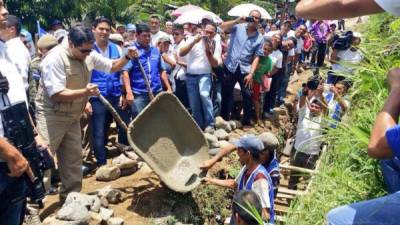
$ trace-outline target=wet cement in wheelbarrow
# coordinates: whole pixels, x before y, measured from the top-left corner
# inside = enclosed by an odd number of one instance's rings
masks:
[[[157,96],[135,119],[129,126],[128,131],[128,135],[129,143],[133,148],[149,165],[166,185],[173,190],[179,192],[187,192],[192,190],[200,184],[200,177],[205,176],[199,168],[200,164],[209,158],[207,143],[200,129],[186,110],[176,97],[171,94],[164,93]]]

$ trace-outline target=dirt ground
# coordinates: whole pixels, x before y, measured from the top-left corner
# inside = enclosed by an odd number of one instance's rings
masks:
[[[129,176],[122,177],[112,182],[104,182],[96,181],[94,174],[84,177],[82,193],[90,193],[107,186],[121,190],[123,194],[121,203],[117,205],[110,205],[109,208],[113,208],[115,216],[123,218],[126,224],[133,225],[174,224],[177,222],[184,222],[189,217],[199,217],[201,211],[190,193],[186,194],[179,194],[172,191],[165,187],[160,181],[156,174],[144,163],[143,166],[135,173]],[[246,133],[251,133],[258,134],[263,132],[270,131],[281,137],[281,139],[288,138],[283,135],[292,128],[289,117],[281,118],[279,123],[266,121],[266,128],[255,127],[244,130],[236,130],[229,135],[236,138]],[[303,82],[310,76],[310,72],[306,71],[299,76],[296,74],[292,76],[289,85],[287,99],[287,103],[293,103],[297,92]],[[55,213],[60,207],[57,194],[46,198],[45,205],[45,209],[41,211],[41,218],[43,219]],[[210,173],[217,174],[222,170],[230,167],[231,161],[226,160],[216,165]],[[204,218],[198,218],[196,224],[204,223]],[[202,184],[198,189],[206,188]],[[206,201],[215,201],[212,197]],[[288,108],[292,107],[291,104],[287,104]]]

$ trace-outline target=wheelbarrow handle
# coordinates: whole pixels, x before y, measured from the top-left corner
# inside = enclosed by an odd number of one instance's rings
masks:
[[[124,131],[127,131],[128,129],[127,124],[122,120],[120,116],[114,108],[104,96],[100,94],[98,97],[99,99],[102,103],[112,115],[112,116],[120,127],[124,129]]]
[[[148,90],[148,94],[151,102],[154,98],[154,95],[151,88],[150,83],[146,74],[143,67],[138,58],[135,58],[134,60],[138,65],[144,81],[147,89]]]

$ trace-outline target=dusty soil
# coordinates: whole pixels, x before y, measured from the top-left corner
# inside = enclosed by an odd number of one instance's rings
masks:
[[[90,193],[107,186],[111,186],[120,190],[123,192],[122,202],[117,205],[109,205],[114,211],[114,215],[125,219],[125,224],[135,225],[168,224],[175,224],[174,222],[184,222],[189,221],[196,224],[204,224],[206,219],[211,218],[202,218],[200,212],[205,210],[198,207],[206,207],[211,204],[210,209],[212,209],[213,201],[219,201],[218,198],[224,198],[229,202],[228,196],[230,192],[222,191],[222,196],[206,198],[202,195],[202,191],[208,189],[204,185],[200,185],[194,193],[182,194],[175,193],[164,186],[160,181],[156,174],[145,164],[137,172],[129,176],[123,177],[111,182],[102,182],[96,181],[94,174],[90,175],[83,180],[83,193]],[[293,127],[288,116],[283,116],[277,121],[266,121],[266,128],[256,127],[243,130],[236,130],[231,133],[231,137],[236,138],[246,133],[251,133],[258,134],[266,131],[270,131],[278,135],[282,142],[287,138],[288,133]],[[293,105],[297,91],[311,73],[307,71],[299,75],[292,76],[289,85],[286,103],[289,112]],[[229,176],[230,168],[236,163],[235,156],[227,158],[213,168],[210,173],[217,176]],[[58,203],[58,195],[54,196],[48,196],[45,203],[46,207],[41,212],[42,219],[55,213],[60,207]],[[287,183],[287,178],[283,177],[282,184]],[[219,221],[225,218],[218,218],[218,215],[214,215]],[[227,206],[224,212],[230,212]],[[213,215],[212,210],[208,215]],[[218,192],[222,190],[216,189]],[[283,207],[287,208],[287,204]],[[215,221],[215,217],[211,219]]]

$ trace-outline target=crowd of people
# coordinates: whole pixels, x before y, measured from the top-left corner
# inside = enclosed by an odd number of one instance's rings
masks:
[[[162,92],[168,92],[176,96],[190,113],[200,129],[208,133],[215,132],[215,118],[220,115],[225,121],[240,118],[243,125],[264,127],[264,120],[272,117],[277,106],[285,109],[285,99],[290,78],[298,75],[304,70],[311,69],[313,74],[298,92],[296,110],[298,119],[291,164],[298,167],[314,169],[321,152],[324,128],[335,128],[351,105],[346,93],[351,86],[353,67],[364,59],[357,47],[361,41],[361,35],[351,31],[337,31],[344,29],[344,20],[323,20],[324,16],[330,17],[331,13],[315,15],[315,11],[328,6],[322,0],[312,5],[302,2],[298,5],[298,14],[305,18],[320,18],[319,20],[298,18],[294,15],[278,14],[271,20],[263,19],[259,10],[253,10],[247,15],[218,24],[206,17],[198,24],[178,24],[168,21],[163,24],[161,18],[153,14],[148,21],[135,24],[114,24],[109,18],[97,17],[90,27],[80,23],[66,29],[61,21],[55,20],[47,34],[43,35],[34,44],[31,33],[23,29],[20,18],[9,14],[0,0],[1,14],[0,43],[1,77],[5,76],[7,82],[0,82],[2,108],[23,101],[27,102],[37,145],[47,147],[50,153],[56,160],[57,170],[47,171],[44,178],[47,194],[59,193],[60,202],[64,202],[69,192],[81,191],[82,179],[91,169],[82,165],[82,143],[80,119],[83,113],[89,117],[90,134],[97,167],[107,165],[106,152],[107,134],[113,119],[110,113],[98,98],[100,94],[108,100],[126,123],[138,116],[151,101],[151,94],[155,96]],[[234,198],[232,224],[257,224],[241,206],[250,202],[271,225],[275,222],[274,204],[279,184],[279,160],[276,155],[277,147],[263,142],[261,138],[251,135],[245,135],[236,142],[222,147],[218,154],[202,164],[201,168],[208,171],[219,159],[236,150],[243,167],[235,180],[222,180],[206,177],[204,182],[238,190]],[[383,112],[379,116],[371,138],[370,155],[379,158],[396,154],[398,140],[397,127],[393,128],[399,116],[397,95],[398,69],[389,74],[392,92]],[[28,161],[9,143],[1,137],[0,142],[0,157],[8,166],[9,174],[0,172],[0,200],[13,202],[16,196],[25,196],[26,188],[24,181],[13,177],[19,177],[29,169]],[[0,205],[0,224],[22,224],[26,198],[5,207]],[[126,132],[118,126],[118,142],[128,146]],[[296,189],[301,175],[292,174],[288,188]],[[335,218],[345,209],[339,209],[329,213],[331,224],[339,224]],[[384,0],[376,0],[382,9],[388,10]],[[1,135],[8,133],[6,127],[0,126]],[[388,128],[387,141],[380,141]],[[344,17],[348,15],[344,10],[338,14]],[[61,182],[54,182],[56,172]],[[374,13],[380,10],[374,9],[366,12]],[[388,151],[377,151],[378,147]],[[384,126],[389,119],[390,125]]]

